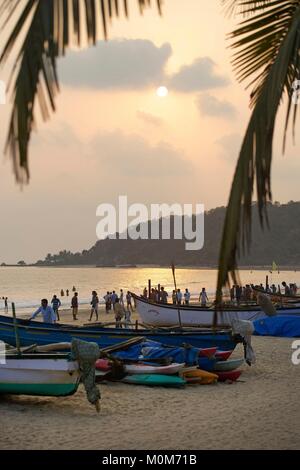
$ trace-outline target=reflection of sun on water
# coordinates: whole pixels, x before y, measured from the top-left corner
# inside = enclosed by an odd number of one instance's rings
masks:
[[[169,92],[167,88],[164,86],[160,86],[157,90],[156,92],[157,96],[163,98],[167,96]]]

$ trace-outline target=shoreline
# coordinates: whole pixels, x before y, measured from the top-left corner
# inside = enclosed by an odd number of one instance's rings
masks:
[[[147,265],[143,264],[141,265],[123,266],[112,266],[88,265],[46,265],[28,264],[24,265],[10,264],[0,265],[0,268],[8,268],[12,267],[19,268],[27,268],[31,267],[40,268],[84,268],[107,269],[112,269],[116,270],[127,269],[171,269],[170,265],[153,265],[151,264]],[[183,269],[196,270],[218,270],[218,265],[205,266],[183,265],[175,266],[177,270]],[[237,271],[266,271],[272,273],[271,266],[249,266],[239,266]],[[278,273],[288,271],[300,271],[300,266],[294,266],[284,265],[274,272]]]

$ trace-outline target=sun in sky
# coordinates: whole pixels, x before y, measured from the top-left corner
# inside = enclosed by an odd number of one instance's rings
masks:
[[[169,91],[166,86],[161,86],[157,88],[156,93],[158,97],[163,98],[167,97],[167,96],[169,92]]]

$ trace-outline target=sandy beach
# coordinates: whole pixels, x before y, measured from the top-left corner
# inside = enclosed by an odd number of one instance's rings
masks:
[[[240,381],[234,384],[221,384],[206,386],[189,385],[182,389],[151,388],[111,382],[100,384],[101,395],[101,411],[98,415],[85,398],[85,392],[82,385],[74,396],[62,398],[52,398],[20,396],[0,396],[1,425],[5,431],[0,437],[0,449],[7,449],[170,449],[299,449],[300,423],[300,405],[299,400],[300,378],[300,366],[293,365],[291,361],[291,339],[253,337],[253,343],[257,356],[257,363],[251,367],[244,365]],[[64,312],[61,317],[64,322],[70,320],[70,312]],[[242,356],[242,347],[240,344],[234,354],[236,358]],[[85,322],[88,312],[81,312],[81,322]],[[106,319],[102,311],[101,317]]]

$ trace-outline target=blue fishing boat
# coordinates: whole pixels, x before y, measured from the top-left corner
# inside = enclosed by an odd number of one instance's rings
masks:
[[[95,326],[81,327],[59,324],[50,324],[27,320],[17,319],[18,330],[21,346],[28,346],[32,344],[43,345],[64,342],[70,342],[74,337],[82,340],[95,342],[102,348],[121,343],[137,336],[144,337],[163,344],[173,346],[191,345],[197,348],[203,348],[216,347],[223,351],[233,350],[240,341],[240,337],[233,336],[230,329],[218,330],[189,328],[191,329],[127,329],[106,328]],[[0,340],[15,346],[15,336],[13,322],[12,318],[0,315]]]

